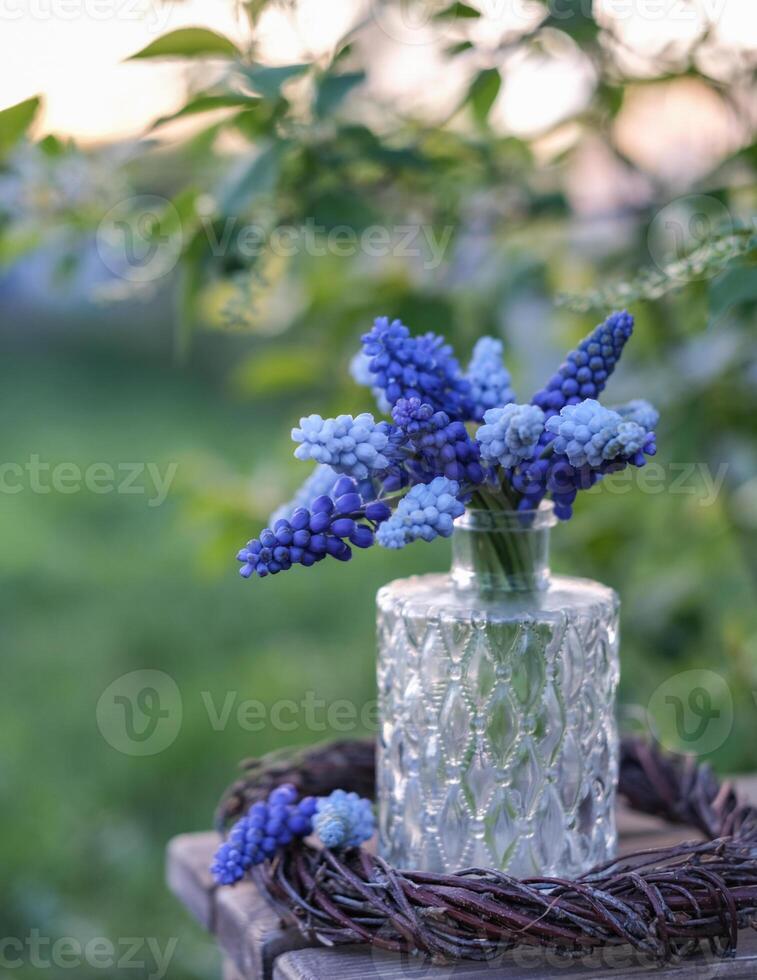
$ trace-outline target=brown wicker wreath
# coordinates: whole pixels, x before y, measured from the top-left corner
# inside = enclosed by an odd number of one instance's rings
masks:
[[[584,955],[594,949],[628,944],[643,955],[663,962],[695,953],[704,941],[717,956],[734,953],[740,928],[757,926],[757,808],[739,799],[731,784],[719,782],[708,767],[634,738],[622,742],[619,791],[635,810],[696,828],[706,839],[640,852],[597,867],[574,881],[555,878],[516,879],[497,871],[473,868],[448,875],[398,870],[361,848],[338,854],[301,841],[255,871],[256,880],[267,891],[286,921],[293,923],[312,940],[325,944],[366,943],[385,950],[422,953],[439,962],[461,959],[487,960],[517,946],[540,947],[568,955]],[[303,794],[324,795],[339,787],[372,797],[374,782],[374,745],[368,741],[335,742],[294,753],[279,753],[243,763],[247,775],[229,787],[217,810],[217,827],[222,830],[280,782],[293,782]]]

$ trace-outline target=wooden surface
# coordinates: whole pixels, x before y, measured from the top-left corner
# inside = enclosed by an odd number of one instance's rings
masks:
[[[757,980],[757,933],[751,930],[741,931],[737,957],[723,962],[707,954],[661,968],[644,960],[627,947],[603,951],[573,962],[539,950],[513,950],[497,961],[483,964],[461,963],[448,967],[435,967],[418,958],[393,956],[363,946],[306,948],[306,941],[296,929],[282,929],[279,917],[252,883],[246,881],[232,888],[215,889],[208,869],[220,838],[213,832],[178,836],[170,842],[167,853],[167,883],[193,916],[215,937],[225,956],[223,980],[362,980],[366,978],[445,980],[458,977],[473,980],[502,976],[512,980],[523,980],[595,978],[599,980],[625,980],[646,975],[675,980]],[[692,838],[695,834],[685,828],[675,828],[656,820],[619,807],[620,854]],[[757,776],[737,780],[740,790],[751,799],[757,799]]]

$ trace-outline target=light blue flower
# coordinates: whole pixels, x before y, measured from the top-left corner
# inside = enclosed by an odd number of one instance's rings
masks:
[[[630,457],[641,451],[647,438],[648,432],[636,422],[624,420],[620,414],[601,405],[593,399],[587,399],[576,405],[567,405],[562,408],[559,415],[551,416],[546,423],[547,431],[554,433],[555,437],[551,444],[555,453],[567,456],[571,466],[578,467],[588,465],[597,469],[603,462],[622,457]]]
[[[327,848],[355,847],[372,837],[374,830],[374,818],[371,802],[367,799],[361,798],[355,793],[337,789],[327,797],[318,798],[316,805],[316,812],[313,818],[313,829]]]
[[[472,415],[474,419],[480,421],[488,409],[502,406],[515,401],[510,375],[503,363],[503,342],[489,336],[484,336],[477,341],[466,373],[466,377],[471,386]]]
[[[612,406],[612,409],[619,414],[626,420],[635,422],[642,426],[647,432],[654,431],[659,420],[659,413],[652,404],[643,399],[634,399],[624,404]]]
[[[387,423],[376,423],[371,413],[363,413],[355,417],[346,414],[324,420],[320,415],[314,414],[300,420],[300,426],[292,430],[293,441],[301,443],[295,451],[295,456],[303,460],[312,459],[321,464],[330,466],[339,473],[348,475],[358,480],[366,479],[373,471],[383,470],[389,466],[389,461],[382,452],[388,444]]]
[[[445,477],[437,477],[428,484],[416,484],[400,502],[394,515],[379,526],[376,536],[377,543],[387,548],[398,549],[415,540],[432,541],[438,536],[448,537],[453,533],[453,520],[464,512],[464,506],[457,498],[461,488],[458,483]]]
[[[509,404],[504,406],[490,409],[484,414],[484,424],[477,430],[476,437],[481,446],[481,458],[507,468],[512,468],[522,461],[533,457],[537,449],[539,440],[545,428],[545,414],[538,406],[525,404],[521,405]]]

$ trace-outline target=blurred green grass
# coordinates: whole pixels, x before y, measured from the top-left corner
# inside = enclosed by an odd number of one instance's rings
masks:
[[[357,577],[335,562],[315,577],[291,575],[262,590],[239,580],[232,548],[220,575],[208,574],[200,557],[207,545],[206,532],[185,518],[181,496],[174,492],[162,506],[150,508],[144,495],[6,494],[0,510],[4,697],[0,783],[6,788],[0,858],[10,889],[4,904],[2,935],[25,936],[33,926],[50,936],[180,937],[170,977],[217,976],[212,946],[161,885],[164,846],[172,834],[209,827],[215,802],[241,758],[285,744],[323,739],[323,732],[277,732],[268,727],[254,736],[238,724],[235,708],[245,699],[298,701],[309,691],[328,702],[345,697],[359,706],[373,699],[373,593],[386,578],[434,565],[432,553],[409,552],[396,564],[387,553],[361,563]],[[234,404],[194,377],[123,360],[50,356],[6,355],[0,367],[5,422],[4,459],[25,462],[33,452],[48,463],[71,461],[84,469],[93,462],[152,461],[161,468],[195,454],[216,456],[244,470],[265,454],[270,418],[257,406]],[[165,671],[175,679],[183,700],[183,725],[174,745],[155,757],[135,758],[118,753],[99,735],[95,714],[98,698],[114,678],[141,667]],[[220,712],[228,692],[234,692],[234,710],[224,731],[214,730],[206,699]],[[249,537],[253,522],[237,521],[236,541]]]
[[[376,549],[348,566],[327,562],[314,574],[297,570],[274,581],[243,583],[236,574],[233,549],[253,532],[263,505],[250,484],[249,517],[235,502],[219,521],[199,504],[194,480],[240,482],[282,460],[281,440],[292,414],[281,402],[242,402],[201,375],[118,354],[48,350],[44,353],[9,352],[0,363],[5,460],[78,463],[141,461],[179,468],[166,503],[150,508],[144,495],[5,493],[0,510],[4,704],[0,738],[0,779],[4,800],[0,860],[8,883],[1,935],[24,937],[33,927],[50,937],[156,937],[163,947],[172,936],[179,942],[168,976],[177,980],[218,975],[215,948],[161,884],[165,844],[174,833],[208,828],[215,802],[242,757],[326,737],[329,731],[244,730],[233,710],[224,731],[215,730],[207,705],[219,710],[231,691],[234,705],[253,697],[269,707],[280,699],[346,699],[360,708],[374,699],[373,593],[387,579],[446,566],[449,547],[443,542],[394,555]],[[645,495],[634,489],[627,494],[597,493],[579,503],[577,519],[554,533],[555,570],[599,578],[618,589],[623,599],[622,699],[645,706],[654,688],[672,672],[706,665],[726,676],[736,700],[736,729],[714,759],[724,770],[757,766],[753,738],[753,601],[746,558],[728,513],[727,495],[705,508],[693,496]],[[145,759],[121,754],[104,741],[96,724],[97,700],[113,679],[141,667],[166,671],[178,684],[183,703],[183,727],[172,746]],[[665,455],[665,423],[659,441]]]

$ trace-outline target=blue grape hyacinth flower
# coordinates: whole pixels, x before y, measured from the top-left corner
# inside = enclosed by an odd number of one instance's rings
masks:
[[[298,798],[297,789],[291,784],[283,784],[271,792],[266,800],[254,803],[246,814],[235,823],[226,841],[221,844],[216,853],[210,871],[219,885],[232,885],[242,879],[250,868],[273,856],[277,850],[311,833],[317,802],[313,797]]]
[[[309,508],[317,497],[330,494],[340,475],[331,467],[325,464],[318,464],[310,475],[298,489],[291,500],[279,506],[269,517],[269,525],[273,526],[280,520],[290,518],[296,509],[302,507]]]
[[[484,415],[484,424],[480,426],[476,434],[476,438],[480,445],[482,458],[505,468],[512,468],[523,460],[532,458],[536,451],[545,426],[544,412],[536,405],[509,404],[504,406],[490,409]]]
[[[357,482],[345,475],[336,480],[331,496],[323,495],[315,499],[310,508],[298,507],[289,519],[281,519],[240,550],[237,557],[242,564],[240,574],[247,579],[254,574],[261,577],[285,571],[297,564],[309,567],[329,556],[347,562],[352,556],[351,546],[366,548],[373,546],[375,529],[391,515],[390,507],[378,500],[367,502],[359,495]]]
[[[501,341],[489,336],[485,336],[477,340],[465,375],[471,386],[471,416],[473,420],[480,421],[487,410],[505,405],[515,401],[515,396],[511,386],[511,378],[503,362],[503,345]]]
[[[395,513],[378,527],[376,541],[385,548],[398,549],[415,540],[431,541],[439,536],[448,537],[453,533],[453,520],[464,512],[464,506],[458,498],[460,487],[458,483],[445,477],[437,477],[427,484],[418,484],[410,489],[405,497],[401,499]]]
[[[546,423],[546,429],[555,435],[551,444],[555,453],[566,456],[571,465],[575,467],[589,466],[595,468],[618,457],[632,458],[642,452],[648,435],[647,430],[636,422],[623,419],[618,413],[601,405],[595,399],[586,399],[578,404],[564,406],[560,413],[549,418]]]
[[[567,355],[566,359],[544,388],[533,395],[532,402],[542,408],[547,415],[556,414],[566,405],[573,405],[584,399],[597,397],[604,388],[622,353],[623,349],[633,330],[633,317],[626,311],[611,314],[579,343],[578,347]]]
[[[350,360],[349,371],[355,383],[370,388],[380,412],[386,415],[390,414],[391,408],[381,388],[376,385],[376,380],[370,368],[371,358],[361,350]]]
[[[389,321],[388,317],[377,317],[373,329],[363,336],[363,352],[370,358],[369,367],[375,379],[374,386],[382,390],[389,406],[394,406],[400,398],[418,398],[435,409],[444,411],[452,418],[470,418],[470,384],[463,375],[451,348],[442,337],[431,333],[411,337],[410,330],[399,320]]]
[[[623,404],[610,407],[619,414],[626,420],[636,422],[649,432],[655,429],[659,421],[659,413],[655,407],[649,402],[643,399],[634,399]]]
[[[330,849],[356,847],[369,839],[373,835],[375,826],[372,805],[368,799],[361,798],[355,793],[337,789],[327,797],[319,798],[316,803],[316,812],[313,819],[313,829],[324,845]]]
[[[432,406],[415,398],[399,399],[391,412],[398,431],[392,438],[404,444],[413,454],[407,465],[414,482],[427,483],[440,474],[460,483],[479,484],[484,481],[484,472],[480,464],[480,447],[469,435],[464,423],[459,420],[452,421],[444,411],[434,411]]]
[[[295,451],[295,457],[303,460],[312,459],[321,464],[328,465],[338,472],[351,476],[358,480],[366,479],[374,472],[386,469],[390,462],[383,454],[388,442],[388,427],[386,423],[376,422],[370,413],[363,413],[355,417],[347,414],[325,419],[316,414],[301,418],[299,427],[292,428],[292,439],[300,444]]]

